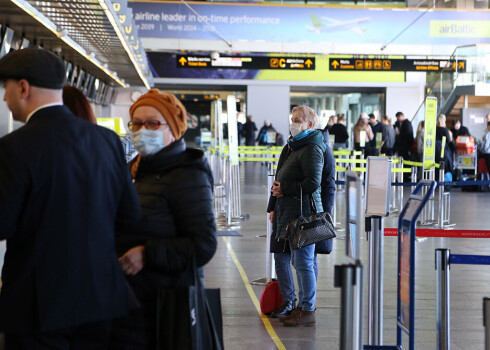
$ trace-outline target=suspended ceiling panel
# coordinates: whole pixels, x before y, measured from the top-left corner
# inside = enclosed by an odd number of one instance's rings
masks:
[[[67,0],[59,1],[20,1],[21,4],[26,2],[52,22],[61,34],[58,36],[10,0],[0,0],[0,24],[5,25],[14,30],[17,35],[22,35],[36,45],[58,52],[64,59],[73,63],[97,78],[111,85],[117,85],[117,81],[111,77],[103,70],[62,40],[59,36],[66,36],[85,50],[86,54],[91,56],[109,71],[117,73],[117,78],[124,80],[126,84],[138,86],[144,85],[127,52],[124,48],[117,34],[98,1]]]

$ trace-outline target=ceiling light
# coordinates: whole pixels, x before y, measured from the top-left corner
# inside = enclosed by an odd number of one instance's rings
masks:
[[[146,87],[150,90],[150,86],[148,81],[141,70],[129,46],[126,41],[124,36],[121,31],[118,24],[115,19],[113,14],[109,8],[105,0],[97,0],[104,11],[120,41],[126,51],[136,70],[141,79]]]
[[[93,64],[95,65],[110,77],[123,87],[126,89],[127,85],[113,74],[107,69],[102,66],[95,58],[95,52],[88,55],[85,49],[84,49],[77,43],[70,38],[69,39],[68,33],[62,35],[63,31],[57,31],[57,26],[35,8],[27,2],[15,0],[10,1],[16,5],[36,20],[53,33],[69,46],[83,56]]]

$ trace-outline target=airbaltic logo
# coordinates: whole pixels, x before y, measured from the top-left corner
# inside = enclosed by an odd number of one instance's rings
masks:
[[[490,37],[490,23],[487,21],[430,21],[430,37],[478,37],[485,38]]]

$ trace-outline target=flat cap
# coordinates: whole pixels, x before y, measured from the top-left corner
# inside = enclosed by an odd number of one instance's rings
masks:
[[[27,48],[11,52],[0,59],[0,80],[13,79],[17,80],[24,79],[28,81],[30,85],[43,88],[54,89],[62,89],[65,82],[65,67],[63,61],[58,57],[47,50],[35,48]]]

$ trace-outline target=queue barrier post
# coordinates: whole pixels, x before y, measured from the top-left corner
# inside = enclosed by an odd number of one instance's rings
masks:
[[[450,337],[450,279],[450,266],[449,262],[450,258],[450,249],[436,249],[435,254],[436,284],[436,313],[437,335],[437,350],[450,350],[450,345],[449,341]]]
[[[332,208],[332,218],[334,227],[337,228],[340,224],[340,222],[337,222],[337,210],[336,206],[337,200],[337,195],[338,189],[340,185],[336,185],[336,188],[334,194],[334,200]],[[335,166],[335,179],[338,180],[338,177],[339,173],[337,170],[337,166]]]
[[[433,192],[430,197],[427,205],[425,206],[421,216],[420,224],[425,226],[429,225],[433,225],[435,221],[434,194]],[[423,168],[423,180],[435,181],[435,169],[434,165],[429,169]],[[427,190],[424,187],[423,191]]]
[[[392,192],[391,190],[390,198],[391,200],[390,207],[390,213],[395,213],[399,211],[397,207],[396,196],[396,186],[395,188]],[[393,171],[391,178],[392,176],[391,180],[394,184],[395,183],[397,178],[397,174],[394,172]],[[401,161],[400,162],[401,164]]]
[[[412,166],[411,171],[411,181],[413,185],[411,187],[411,192],[413,192],[415,188],[415,183],[417,182],[417,178],[418,168],[416,166]]]
[[[399,189],[398,194],[398,203],[397,207],[399,208],[400,212],[403,207],[404,187],[402,186],[398,186]],[[398,181],[399,183],[403,183],[403,172],[399,172],[397,175],[398,177]],[[403,158],[400,157],[400,161],[398,164],[398,168],[402,169],[403,167]]]
[[[437,350],[450,350],[450,315],[449,311],[450,307],[450,265],[455,264],[478,265],[490,265],[490,256],[470,255],[450,254],[450,249],[436,249],[435,253],[436,261],[436,304],[437,340]],[[487,337],[485,341],[487,345]]]
[[[486,350],[490,350],[490,298],[483,298],[483,325],[485,328],[485,345],[484,349]]]
[[[444,187],[443,185],[439,185],[438,194],[439,199],[438,205],[439,209],[438,216],[438,226],[440,229],[444,229],[444,222],[445,218],[444,207]],[[444,169],[444,162],[441,162],[441,164],[439,172],[439,180],[440,182],[444,182],[444,174],[445,170]]]
[[[363,267],[359,260],[356,264],[352,264],[336,265],[334,272],[335,286],[341,288],[341,312],[340,335],[340,350],[362,350],[362,315],[363,311],[362,302]]]
[[[269,219],[269,215],[270,214],[266,213],[266,236],[265,265],[265,277],[254,280],[250,282],[253,285],[266,285],[274,279],[276,278],[275,266],[273,253],[270,252],[270,245],[272,233],[272,224]],[[274,164],[272,161],[268,163],[268,171],[267,196],[267,202],[270,196],[270,192],[269,192],[273,185],[275,177]]]
[[[366,218],[366,231],[369,235],[368,240],[368,272],[369,276],[368,285],[368,345],[382,345],[383,341],[383,285],[384,229],[384,221],[382,217],[376,216]]]

